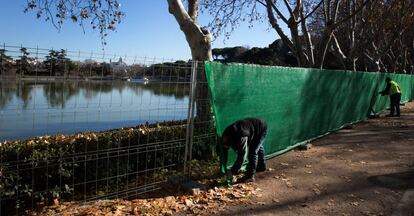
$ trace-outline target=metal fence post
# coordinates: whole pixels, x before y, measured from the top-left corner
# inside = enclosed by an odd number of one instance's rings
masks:
[[[189,106],[187,120],[186,141],[185,147],[184,164],[184,175],[190,178],[191,172],[192,149],[193,144],[193,140],[194,122],[196,94],[197,80],[197,70],[198,66],[197,61],[192,61],[191,70],[191,80],[190,87],[189,102]]]
[[[1,65],[0,70],[0,75],[4,75],[3,72],[5,73],[6,71],[4,62],[8,59],[6,57],[4,61],[3,60],[3,54],[5,58],[6,56],[5,42],[4,44],[3,42],[3,50],[0,54],[0,61]]]

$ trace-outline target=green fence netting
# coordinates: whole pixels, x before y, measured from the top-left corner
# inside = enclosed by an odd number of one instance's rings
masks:
[[[210,92],[216,129],[219,137],[227,126],[236,121],[248,117],[257,117],[266,121],[268,125],[268,133],[265,145],[266,159],[283,153],[301,144],[339,129],[346,125],[367,119],[368,115],[372,112],[376,113],[384,111],[388,105],[388,97],[377,94],[386,86],[385,79],[388,76],[400,83],[403,92],[402,97],[403,102],[413,98],[414,78],[410,75],[343,71],[277,67],[241,64],[225,64],[213,62],[206,62],[205,66],[207,79]],[[233,151],[229,156],[228,164],[222,164],[221,170],[223,173],[225,167],[232,164],[236,156]],[[222,157],[222,147],[218,145],[218,154]]]

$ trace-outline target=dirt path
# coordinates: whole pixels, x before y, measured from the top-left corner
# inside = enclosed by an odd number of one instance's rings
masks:
[[[379,118],[355,125],[352,129],[345,129],[316,141],[312,143],[314,147],[307,151],[292,151],[268,161],[267,165],[270,170],[257,175],[257,182],[253,184],[239,184],[229,188],[220,186],[225,178],[217,179],[217,163],[196,161],[193,165],[193,171],[199,175],[208,188],[195,195],[185,193],[177,187],[167,184],[165,188],[154,194],[153,198],[140,198],[128,200],[101,200],[89,202],[56,202],[50,206],[41,206],[26,213],[30,215],[171,215],[314,215],[396,215],[414,215],[414,102],[404,106],[402,118]]]
[[[344,129],[312,143],[314,147],[307,151],[292,151],[268,161],[267,165],[271,170],[257,175],[257,186],[262,189],[261,197],[254,198],[253,204],[247,204],[229,207],[223,215],[414,215],[414,103],[408,103],[403,109],[401,118],[387,118],[382,116],[356,125],[351,129]]]

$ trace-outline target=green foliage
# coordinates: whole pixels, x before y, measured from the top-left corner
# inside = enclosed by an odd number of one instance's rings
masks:
[[[61,51],[51,50],[49,51],[49,55],[46,56],[46,60],[43,62],[45,66],[45,67],[49,72],[51,76],[55,76],[57,75],[61,76],[65,75],[66,72],[69,71],[73,70],[75,66],[74,65],[69,58],[66,57],[66,51],[63,49],[59,50]]]
[[[110,64],[105,62],[100,63],[94,62],[90,62],[88,63],[84,63],[79,66],[77,73],[82,76],[98,76],[102,77],[111,75],[112,73]]]
[[[157,79],[167,81],[188,81],[190,80],[191,72],[191,62],[179,61],[175,61],[177,62],[167,62],[160,64],[156,64],[152,65],[144,70],[144,76],[149,77],[151,77],[151,79]]]
[[[283,44],[282,40],[278,39],[267,47],[263,48],[259,48],[255,47],[250,49],[248,48],[239,46],[213,49],[212,52],[216,60],[221,61],[227,63],[233,62],[244,63],[256,64],[267,65],[290,66],[298,66],[295,58],[288,47]]]
[[[83,133],[67,136],[63,135],[39,137],[31,140],[8,142],[1,143],[0,148],[1,155],[0,174],[0,199],[3,205],[19,201],[23,204],[27,204],[27,201],[33,199],[37,202],[42,201],[48,203],[54,198],[91,197],[107,194],[111,192],[125,190],[132,186],[137,187],[156,180],[153,176],[161,167],[171,165],[173,169],[175,165],[183,162],[186,126],[181,122],[171,122],[158,125],[140,126],[133,128],[123,129],[97,133]],[[161,181],[166,179],[157,179]]]
[[[4,74],[8,71],[13,67],[12,60],[12,58],[6,54],[6,50],[4,49],[0,49],[0,74]]]
[[[1,205],[9,208],[24,207],[30,204],[30,199],[36,202],[51,203],[55,198],[62,199],[79,199],[95,197],[142,186],[154,182],[165,181],[166,177],[181,170],[181,164],[183,163],[186,132],[186,125],[183,121],[149,125],[143,125],[132,128],[128,128],[96,133],[87,132],[69,135],[45,136],[23,141],[4,142],[0,144],[0,195]],[[205,128],[201,130],[196,128],[194,132],[195,136],[193,150],[193,159],[211,159],[214,140],[214,136],[206,134]],[[168,165],[168,168],[161,168]]]
[[[23,47],[20,49],[21,55],[17,61],[16,59],[16,65],[17,69],[16,73],[19,74],[23,75],[28,73],[32,70],[31,67],[32,67],[31,62],[32,61],[35,59],[28,56],[31,54],[26,50],[28,49]]]

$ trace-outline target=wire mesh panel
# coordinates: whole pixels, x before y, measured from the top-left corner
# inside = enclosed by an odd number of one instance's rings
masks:
[[[192,146],[192,157],[200,159],[209,159],[215,156],[215,152],[216,134],[214,127],[213,116],[213,110],[211,109],[210,98],[210,94],[204,68],[204,62],[199,62],[197,65],[197,69],[196,73],[197,79],[197,86],[195,95],[196,107],[196,114],[194,124],[194,131]]]
[[[210,120],[204,119],[193,121],[189,108],[198,109],[203,106],[193,95],[194,103],[190,103],[191,80],[193,72],[204,73],[204,67],[191,62],[91,52],[46,49],[3,45],[0,49],[0,138],[3,142],[0,145],[0,206],[2,214],[22,214],[24,209],[42,204],[46,205],[52,203],[55,199],[82,200],[135,197],[157,189],[171,175],[183,171],[184,162],[192,157],[184,154],[186,149],[193,141],[188,138],[189,132],[193,132],[201,137],[212,135],[204,132],[211,129],[198,130],[193,127],[197,124],[208,124]],[[203,116],[198,112],[193,113],[197,116]]]

